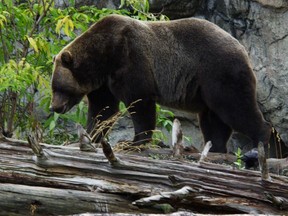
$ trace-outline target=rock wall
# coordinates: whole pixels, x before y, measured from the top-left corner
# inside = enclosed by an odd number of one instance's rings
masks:
[[[258,81],[258,103],[266,119],[271,122],[280,135],[284,143],[288,144],[288,44],[288,0],[180,0],[150,0],[150,10],[157,13],[162,12],[172,19],[176,19],[186,17],[198,17],[206,19],[216,24],[230,33],[244,45],[251,58]],[[183,132],[188,136],[192,136],[192,144],[198,146],[202,141],[202,137],[197,126],[197,121],[195,115],[186,119],[182,117],[187,115],[180,114],[180,116],[185,127]],[[116,8],[120,5],[120,0],[98,1],[76,0],[76,4],[95,4],[99,7],[107,7]],[[239,144],[240,139],[242,144],[250,144],[249,140],[238,134],[234,134],[231,140],[231,147],[230,151],[234,151]],[[190,128],[194,128],[192,134]],[[59,0],[57,2],[64,2]]]

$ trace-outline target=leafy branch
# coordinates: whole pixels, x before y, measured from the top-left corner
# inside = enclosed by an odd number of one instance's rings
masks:
[[[34,33],[39,27],[40,23],[47,14],[47,13],[52,5],[54,1],[55,0],[50,0],[47,6],[48,7],[44,7],[46,6],[46,0],[39,0],[38,2],[39,6],[41,1],[42,1],[43,8],[43,12],[38,18],[38,19],[36,18],[31,30],[30,31],[28,34],[26,42],[25,42],[23,51],[22,58],[26,58],[28,53],[29,47],[29,42],[31,45],[37,53],[37,48],[35,40],[32,37]]]

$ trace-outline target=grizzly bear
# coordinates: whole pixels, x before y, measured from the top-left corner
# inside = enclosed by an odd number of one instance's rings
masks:
[[[218,152],[226,152],[226,144],[233,130],[240,132],[250,137],[256,147],[260,141],[267,145],[270,137],[271,127],[269,123],[265,121],[256,101],[256,81],[249,58],[244,48],[236,39],[214,24],[201,19],[193,18],[161,22],[145,22],[118,15],[110,15],[99,21],[63,49],[56,57],[54,61],[54,70],[52,80],[52,89],[53,95],[50,109],[58,113],[65,113],[87,94],[88,100],[88,132],[92,132],[96,116],[101,112],[98,121],[105,120],[118,111],[118,105],[121,100],[128,106],[135,101],[140,100],[132,106],[130,110],[135,132],[134,143],[139,144],[149,141],[155,126],[155,103],[182,110],[198,113],[200,126],[205,142],[211,141],[213,146],[211,151]]]

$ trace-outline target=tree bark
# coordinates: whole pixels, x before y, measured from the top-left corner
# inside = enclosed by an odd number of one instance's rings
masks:
[[[275,214],[288,215],[287,205],[288,193],[288,177],[271,174],[269,180],[262,179],[260,171],[238,170],[230,166],[203,162],[194,162],[176,159],[158,160],[139,155],[116,153],[111,156],[109,148],[105,150],[107,155],[113,157],[110,164],[100,149],[96,152],[81,152],[78,147],[41,145],[42,150],[37,150],[37,157],[33,152],[27,142],[9,139],[1,137],[0,142],[0,215],[60,215],[79,214],[87,212],[94,213],[164,213],[168,211],[184,210],[187,212],[220,214],[242,213]]]

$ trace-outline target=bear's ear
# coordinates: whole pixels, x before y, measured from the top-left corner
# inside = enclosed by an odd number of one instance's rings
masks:
[[[64,51],[61,55],[61,59],[62,63],[69,67],[71,67],[73,63],[73,59],[72,54],[68,51]]]

